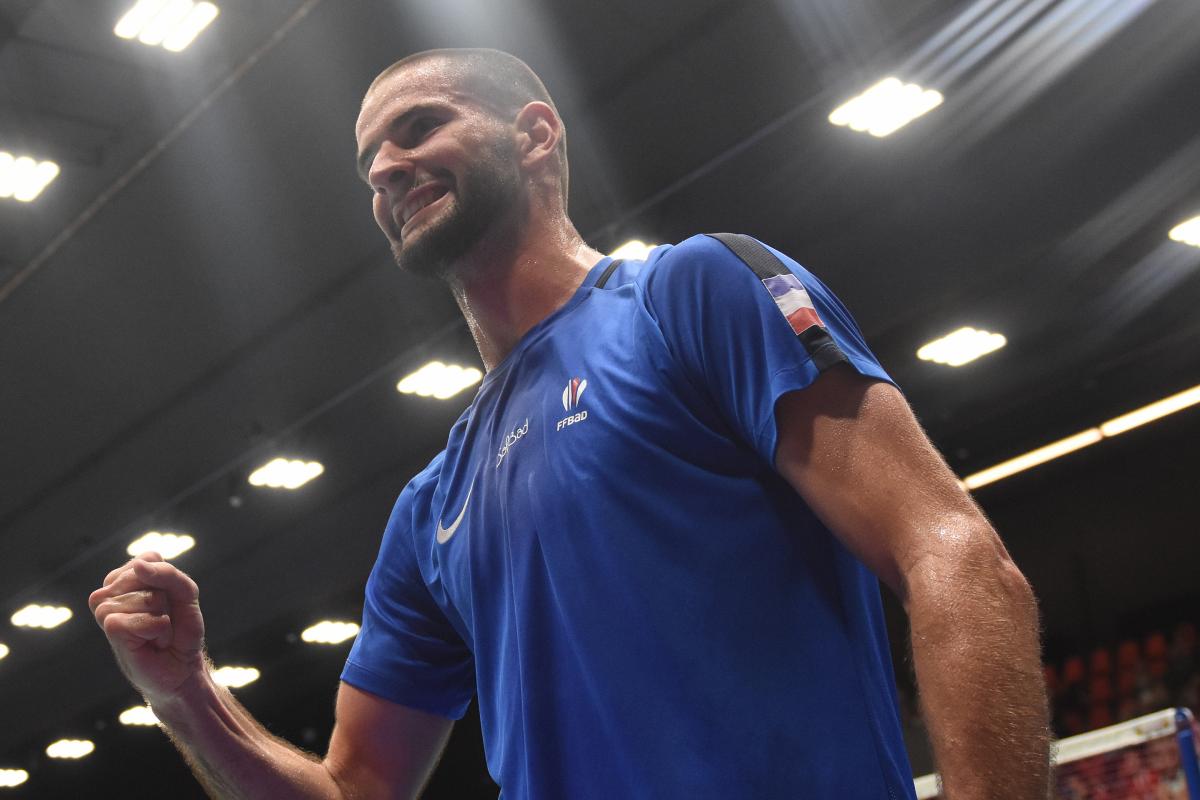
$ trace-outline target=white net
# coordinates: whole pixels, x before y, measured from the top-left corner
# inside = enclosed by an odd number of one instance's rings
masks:
[[[1189,786],[1189,766],[1193,782],[1197,782],[1195,736],[1178,736],[1176,709],[1168,709],[1122,723],[1061,740],[1057,743],[1055,751],[1055,797],[1064,800],[1195,800],[1200,797],[1200,785]],[[917,797],[921,800],[941,798],[937,775],[926,775],[916,780]],[[1185,765],[1180,744],[1181,737],[1192,752],[1190,761]],[[1195,724],[1187,713],[1186,724],[1194,730]]]

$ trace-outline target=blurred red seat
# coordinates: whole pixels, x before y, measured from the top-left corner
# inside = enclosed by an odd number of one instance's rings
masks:
[[[1165,635],[1160,632],[1154,632],[1146,637],[1144,654],[1148,661],[1165,660],[1167,656],[1167,643]]]
[[[1084,663],[1082,658],[1078,656],[1072,656],[1065,661],[1063,665],[1062,678],[1062,687],[1067,688],[1078,683],[1082,682],[1085,672]]]
[[[1099,703],[1108,704],[1113,698],[1113,688],[1111,679],[1106,675],[1099,675],[1092,678],[1089,684],[1089,698],[1093,705]]]
[[[1140,649],[1137,642],[1132,640],[1125,640],[1120,643],[1117,650],[1117,662],[1120,669],[1131,669],[1137,666],[1140,660]]]
[[[1112,724],[1113,722],[1111,713],[1107,705],[1097,705],[1091,707],[1088,714],[1088,725],[1090,729],[1094,729],[1104,727]]]
[[[1102,675],[1106,676],[1112,673],[1112,658],[1110,652],[1107,648],[1098,648],[1091,653],[1089,666],[1091,676]]]

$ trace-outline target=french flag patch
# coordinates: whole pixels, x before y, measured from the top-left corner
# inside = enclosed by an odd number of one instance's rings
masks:
[[[798,278],[790,272],[784,275],[776,275],[762,279],[762,284],[767,288],[779,309],[797,335],[814,326],[824,328],[808,293]]]

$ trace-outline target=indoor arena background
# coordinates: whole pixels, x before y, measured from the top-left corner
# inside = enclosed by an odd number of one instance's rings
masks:
[[[706,230],[747,232],[795,257],[839,293],[943,454],[991,519],[1040,598],[1056,735],[1066,736],[1174,705],[1200,705],[1196,628],[1200,621],[1200,405],[1200,335],[1200,221],[1200,141],[1200,5],[1194,0],[562,0],[215,0],[219,14],[182,49],[114,33],[134,0],[0,0],[0,152],[0,282],[0,767],[27,775],[0,797],[195,797],[201,792],[161,730],[118,721],[140,699],[121,677],[85,603],[88,594],[147,531],[191,537],[192,546],[173,560],[200,583],[213,661],[258,671],[235,695],[274,732],[319,753],[328,741],[337,679],[350,643],[311,644],[302,633],[320,620],[358,621],[365,579],[397,491],[441,446],[473,389],[441,399],[397,392],[400,380],[431,360],[480,368],[470,335],[446,290],[398,271],[370,213],[370,192],[355,175],[353,126],[363,92],[375,73],[405,54],[438,46],[490,46],[520,55],[546,80],[570,131],[570,214],[591,245],[609,253],[630,240],[666,244]],[[473,711],[458,727],[426,798],[494,798]],[[910,757],[918,776],[932,767],[913,688],[902,609],[886,597]],[[905,125],[855,123],[843,105],[891,77],[925,103]],[[957,367],[917,357],[922,346],[965,327],[1003,336],[1004,345]],[[321,474],[293,491],[251,483],[252,474],[277,456],[322,464]],[[72,617],[53,628],[28,627],[30,604],[69,609]],[[80,759],[51,758],[46,747],[59,739],[90,740],[94,750]],[[1045,462],[1004,476],[986,470],[1033,451]],[[1168,397],[1177,399],[1137,425],[1106,424]],[[39,191],[14,185],[20,168],[49,182]]]

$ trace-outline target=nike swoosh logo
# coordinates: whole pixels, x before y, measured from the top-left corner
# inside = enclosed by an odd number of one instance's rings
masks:
[[[439,520],[436,533],[436,541],[440,544],[445,544],[454,534],[464,519],[473,489],[473,480],[459,515],[448,528],[444,528]]]

